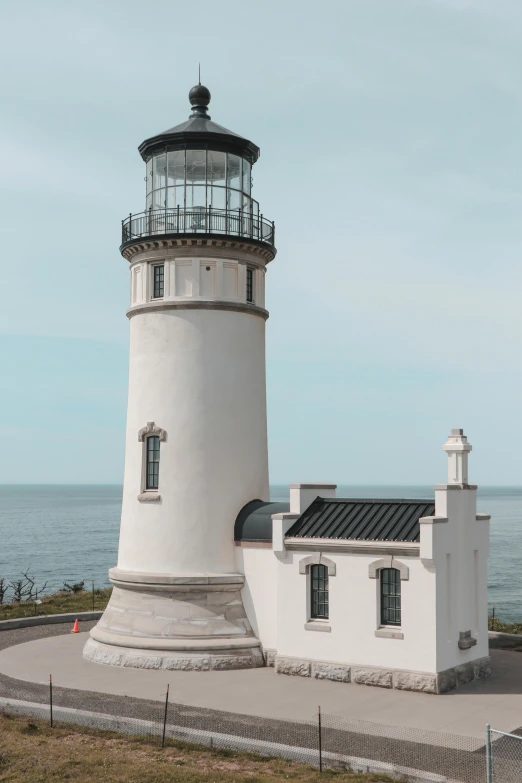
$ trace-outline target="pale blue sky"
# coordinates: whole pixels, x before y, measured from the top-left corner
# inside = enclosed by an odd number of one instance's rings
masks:
[[[118,252],[121,218],[144,207],[144,165],[136,149],[142,140],[188,117],[187,93],[202,62],[202,81],[212,90],[211,118],[259,144],[262,155],[254,170],[254,192],[266,216],[276,221],[278,254],[267,275],[267,358],[271,481],[275,483],[299,480],[333,480],[346,484],[430,484],[445,479],[445,457],[441,447],[451,427],[463,426],[474,445],[470,478],[484,484],[521,484],[521,398],[522,102],[522,3],[518,0],[293,0],[176,2],[120,0],[28,0],[3,6],[0,57],[0,198],[2,233],[0,333],[0,482],[121,482],[123,470],[128,340],[128,270]]]

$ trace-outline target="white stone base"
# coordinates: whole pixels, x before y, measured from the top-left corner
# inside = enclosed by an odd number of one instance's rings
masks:
[[[437,694],[444,693],[472,680],[487,677],[491,673],[489,656],[434,674],[404,670],[390,670],[383,668],[358,666],[334,662],[324,662],[281,656],[275,654],[275,669],[278,674],[294,675],[357,684]]]
[[[88,660],[101,664],[128,668],[194,671],[222,670],[252,668],[264,666],[263,658],[258,648],[238,648],[215,650],[206,654],[200,653],[171,653],[150,649],[132,649],[100,643],[91,638],[86,643],[82,655]]]
[[[114,586],[110,601],[99,623],[90,632],[91,637],[84,647],[83,656],[91,661],[107,665],[151,669],[186,670],[214,670],[249,668],[265,665],[259,641],[254,635],[243,606],[240,592],[244,579],[241,574],[176,576],[166,575],[151,575],[112,569],[109,573]]]

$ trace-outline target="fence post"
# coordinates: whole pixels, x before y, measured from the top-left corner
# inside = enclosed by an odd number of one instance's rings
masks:
[[[53,709],[52,688],[52,674],[50,674],[50,678],[49,682],[50,688],[50,727],[53,728]]]
[[[167,719],[168,706],[169,690],[169,685],[168,683],[167,687],[165,703],[164,718],[163,725],[162,742],[161,747],[164,748],[165,742],[166,727]]]
[[[493,783],[493,760],[492,756],[491,735],[491,729],[490,724],[486,724],[486,754],[487,778],[486,776],[487,783]]]
[[[319,770],[322,774],[322,738],[321,715],[321,709],[319,705],[318,710],[318,736],[319,758]]]
[[[95,597],[94,580],[92,580],[92,609],[93,613],[95,609]]]

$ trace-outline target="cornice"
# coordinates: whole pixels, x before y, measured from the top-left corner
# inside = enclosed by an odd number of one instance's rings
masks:
[[[121,254],[129,261],[133,260],[136,255],[154,250],[179,250],[184,254],[188,254],[193,247],[194,255],[199,254],[206,248],[210,248],[214,253],[226,250],[233,250],[240,251],[250,257],[262,259],[265,264],[273,260],[276,254],[276,249],[265,243],[243,238],[212,237],[208,235],[204,238],[193,237],[163,236],[154,235],[154,236],[136,239],[124,244],[120,248]]]
[[[135,305],[129,308],[126,313],[127,317],[130,318],[136,315],[145,313],[175,309],[217,310],[221,310],[244,313],[262,318],[266,321],[269,316],[268,311],[258,306],[242,302],[238,302],[219,300],[174,300],[168,300],[154,301]]]
[[[284,543],[287,550],[294,551],[307,551],[336,552],[357,554],[390,555],[405,557],[420,557],[420,545],[416,543],[403,542],[369,541],[343,540],[339,539],[299,538],[286,538]]]

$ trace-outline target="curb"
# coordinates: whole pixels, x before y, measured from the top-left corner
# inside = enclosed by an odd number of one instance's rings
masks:
[[[166,723],[166,736],[203,746],[228,748],[243,752],[248,751],[270,756],[276,756],[301,763],[307,763],[313,766],[319,767],[318,750],[294,746],[204,730],[193,729]],[[323,760],[330,761],[334,768],[366,773],[385,774],[398,781],[408,780],[409,783],[459,783],[455,780],[439,774],[368,759],[324,751],[322,755]],[[139,733],[161,736],[162,721],[155,722],[81,710],[77,709],[55,706],[52,714],[57,720],[98,729],[110,730],[126,734],[136,734],[139,728]],[[0,697],[0,709],[18,715],[23,714],[39,719],[49,719],[49,705]]]
[[[53,624],[74,622],[74,620],[84,621],[97,620],[101,618],[103,611],[89,611],[91,612],[67,613],[63,614],[45,615],[22,618],[17,618],[0,621],[0,631],[5,631],[20,628],[41,625],[48,625]]]
[[[495,639],[518,640],[522,644],[522,634],[514,634],[502,632],[488,631],[488,637]]]

